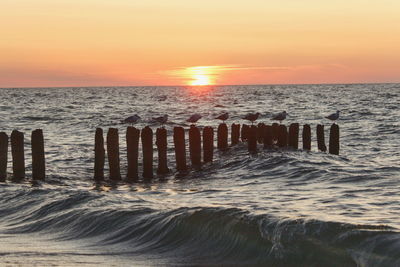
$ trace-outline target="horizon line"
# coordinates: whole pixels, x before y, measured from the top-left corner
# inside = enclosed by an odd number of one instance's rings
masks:
[[[203,85],[101,85],[79,86],[80,85],[72,86],[48,86],[44,87],[40,86],[26,86],[18,87],[20,86],[12,87],[0,87],[0,89],[39,89],[62,88],[96,88],[119,87],[176,87],[209,87],[213,86],[217,87],[228,86],[265,86],[296,85],[346,85],[381,84],[400,84],[400,80],[399,82],[352,82],[344,83],[336,82],[332,83],[328,82],[324,83],[279,83],[261,84],[263,83],[257,84],[225,84]]]

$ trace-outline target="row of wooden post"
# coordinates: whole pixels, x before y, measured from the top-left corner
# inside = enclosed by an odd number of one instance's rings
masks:
[[[36,130],[32,131],[31,139],[32,159],[32,180],[45,180],[45,160],[44,143],[43,132],[40,128]],[[12,180],[17,181],[23,180],[25,177],[25,162],[24,139],[24,134],[16,130],[11,132],[10,141],[11,145],[12,165],[13,174],[12,176]],[[8,149],[9,139],[7,134],[3,132],[0,132],[0,181],[5,181],[7,177]]]
[[[286,126],[274,123],[273,125],[266,125],[262,123],[256,125],[248,125],[232,124],[231,129],[231,145],[239,144],[240,140],[248,142],[248,151],[253,153],[257,151],[257,143],[262,143],[265,148],[272,148],[276,146],[281,148],[288,147],[294,149],[298,149],[299,130],[299,124],[295,123],[291,124],[288,131]],[[138,160],[139,156],[139,139],[141,139],[143,154],[143,178],[150,181],[153,177],[153,130],[147,126],[141,131],[134,127],[128,127],[126,133],[128,166],[127,181],[132,182],[139,180]],[[214,129],[211,127],[204,127],[201,133],[199,128],[192,124],[189,129],[189,156],[192,167],[196,168],[201,166],[203,153],[203,163],[213,162],[214,142]],[[114,128],[110,128],[107,133],[107,154],[109,166],[110,179],[114,181],[121,180],[119,149],[119,140],[118,129]],[[173,132],[173,138],[177,171],[184,172],[188,169],[186,159],[185,131],[183,127],[174,127]],[[95,137],[95,165],[94,180],[99,181],[104,180],[104,173],[105,155],[103,130],[97,127]],[[159,127],[156,131],[156,143],[158,154],[158,163],[157,174],[166,174],[170,171],[167,162],[167,130]],[[227,124],[223,123],[218,126],[217,133],[217,147],[220,151],[228,149],[228,129]],[[330,130],[329,149],[329,153],[339,155],[339,125],[333,124]],[[311,150],[311,129],[310,125],[304,125],[302,133],[303,150]],[[317,125],[317,137],[318,149],[325,152],[326,149],[323,125]]]

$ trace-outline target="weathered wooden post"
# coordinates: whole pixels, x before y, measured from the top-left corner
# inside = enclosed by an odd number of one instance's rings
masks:
[[[45,180],[45,161],[44,140],[43,133],[42,129],[37,129],[33,131],[32,130],[31,138],[32,160],[32,179],[35,180]]]
[[[176,162],[178,172],[179,171],[186,171],[187,169],[186,160],[185,139],[185,135],[184,128],[182,127],[174,127],[174,131],[173,135],[175,152]]]
[[[326,152],[327,149],[325,144],[324,127],[323,125],[318,124],[317,127],[317,139],[318,149],[323,152]]]
[[[265,130],[265,126],[267,126],[263,123],[258,123],[257,128],[257,139],[259,144],[262,144],[264,140]]]
[[[278,143],[279,135],[279,124],[277,123],[273,123],[271,127],[272,137],[273,144],[277,144]]]
[[[17,181],[21,180],[25,178],[25,167],[24,146],[24,137],[23,133],[16,130],[13,130],[10,137],[11,141],[11,147],[13,166],[13,180]]]
[[[294,149],[298,149],[299,130],[299,124],[297,123],[291,123],[289,127],[289,137],[288,139],[289,143],[289,147],[293,148]]]
[[[105,155],[104,142],[103,131],[101,128],[97,128],[95,134],[95,151],[94,172],[94,180],[97,181],[103,181],[104,179],[104,173]]]
[[[142,145],[143,155],[143,177],[145,180],[149,180],[153,178],[153,133],[152,129],[148,126],[146,126],[146,127],[142,129],[141,134]]]
[[[264,148],[265,148],[269,149],[273,147],[273,139],[272,130],[272,126],[268,125],[265,125],[264,136]]]
[[[212,162],[213,160],[214,140],[214,131],[212,127],[204,127],[203,130],[203,158],[204,162]]]
[[[127,128],[126,136],[127,150],[127,161],[128,167],[127,174],[127,178],[126,178],[128,182],[134,182],[138,181],[139,176],[138,173],[138,164],[139,148],[140,130],[134,127],[130,126],[128,127]]]
[[[336,123],[332,124],[330,130],[329,149],[329,153],[332,154],[339,155],[339,127]]]
[[[6,133],[2,132],[0,132],[0,182],[4,182],[6,180],[7,176],[7,171],[8,153],[8,136]]]
[[[164,128],[158,128],[156,131],[156,142],[158,153],[158,163],[157,174],[159,174],[163,175],[168,173],[169,169],[167,163],[167,130]]]
[[[241,130],[241,138],[242,142],[246,141],[248,138],[250,128],[249,125],[243,124]]]
[[[311,129],[310,125],[307,124],[303,126],[302,138],[303,148],[305,150],[311,150]]]
[[[235,124],[234,122],[231,126],[231,145],[234,145],[239,143],[240,135],[240,124]]]
[[[221,123],[218,127],[217,134],[217,148],[221,150],[226,150],[228,147],[228,128],[226,124],[225,123]]]
[[[279,130],[278,141],[278,146],[281,147],[285,147],[287,146],[288,136],[287,127],[284,125],[279,125],[278,130]]]
[[[251,125],[249,129],[248,140],[248,151],[252,153],[255,152],[257,152],[257,131],[258,127],[255,125]]]
[[[121,179],[120,170],[119,146],[119,142],[118,129],[114,128],[109,128],[107,135],[107,153],[109,165],[110,180],[114,181],[118,181]]]
[[[189,152],[192,165],[192,166],[199,167],[201,164],[201,138],[200,131],[195,125],[191,125],[189,131]]]

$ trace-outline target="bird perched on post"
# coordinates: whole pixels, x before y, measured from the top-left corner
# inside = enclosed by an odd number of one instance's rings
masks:
[[[152,120],[159,123],[164,127],[164,125],[168,120],[168,116],[166,113],[165,115],[158,117],[153,117]]]
[[[224,121],[228,119],[229,118],[229,114],[226,112],[216,117],[215,119],[218,119]]]
[[[333,113],[328,116],[324,117],[330,120],[335,121],[339,118],[339,115],[340,111],[338,110],[337,109],[336,113]]]
[[[190,118],[186,120],[188,122],[195,123],[200,119],[203,117],[199,114],[192,114],[194,115],[190,116]]]
[[[281,124],[281,121],[285,120],[287,115],[287,113],[288,112],[284,111],[283,112],[276,114],[273,116],[272,120],[278,120]]]
[[[135,115],[128,117],[126,119],[125,118],[123,122],[126,123],[132,123],[130,124],[137,123],[140,119],[141,121],[141,117],[139,115],[135,114]]]
[[[260,114],[259,112],[255,113],[250,113],[243,117],[243,119],[251,121],[252,124],[257,120]]]

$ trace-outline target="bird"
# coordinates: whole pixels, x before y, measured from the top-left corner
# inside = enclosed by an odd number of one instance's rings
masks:
[[[281,121],[285,120],[287,115],[287,112],[285,111],[282,112],[277,114],[273,116],[272,120],[278,120],[281,124]]]
[[[254,121],[257,120],[260,114],[259,112],[255,113],[250,113],[243,117],[243,119],[251,121],[252,125]]]
[[[168,116],[166,113],[165,115],[157,117],[153,117],[152,120],[159,123],[163,125],[168,121]]]
[[[135,114],[135,115],[127,117],[123,122],[128,123],[132,123],[130,124],[137,123],[140,119],[141,121],[141,117],[139,115]]]
[[[324,117],[326,118],[333,121],[337,120],[339,117],[339,115],[340,111],[338,110],[337,109],[336,113],[333,113],[328,116]]]
[[[226,112],[216,117],[215,119],[218,119],[224,121],[228,119],[229,118],[229,114]]]
[[[190,118],[186,120],[188,122],[195,123],[200,119],[202,118],[202,115],[198,114],[192,114],[194,115],[190,116]]]

